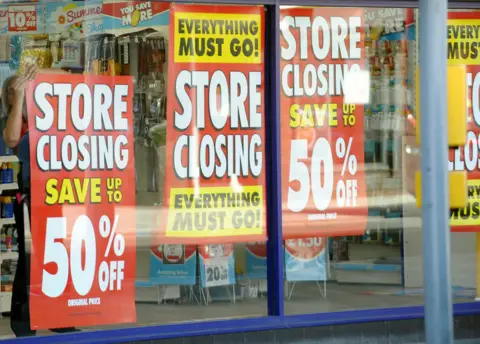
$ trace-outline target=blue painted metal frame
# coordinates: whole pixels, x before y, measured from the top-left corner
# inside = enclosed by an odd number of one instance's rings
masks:
[[[372,322],[420,319],[424,317],[424,306],[419,306],[389,308],[300,315],[285,316],[284,318],[276,316],[187,323],[167,325],[128,328],[98,331],[94,331],[66,334],[57,334],[52,336],[32,337],[16,339],[9,339],[1,341],[2,344],[50,344],[59,343],[82,344],[110,344],[126,342],[184,337],[215,335],[243,332],[266,331],[284,329]],[[480,303],[462,303],[454,305],[454,314],[458,316],[476,314],[480,313]]]
[[[266,69],[265,73],[266,87],[266,131],[267,191],[269,196],[267,201],[269,242],[267,246],[268,256],[268,316],[261,317],[175,324],[80,332],[76,333],[2,340],[1,343],[49,344],[54,343],[79,343],[103,344],[194,336],[227,334],[240,332],[263,331],[292,328],[383,321],[418,319],[424,317],[424,306],[417,306],[346,311],[328,313],[293,315],[284,315],[284,305],[282,225],[280,146],[280,123],[278,114],[280,113],[280,78],[279,5],[337,6],[348,7],[417,7],[418,1],[354,0],[242,0],[196,0],[195,3],[237,3],[264,4],[266,9],[266,42],[275,44],[266,44]],[[458,316],[476,314],[480,313],[480,302],[453,304],[453,313]],[[480,8],[480,3],[450,2],[450,8]],[[192,1],[182,1],[187,4]]]
[[[267,228],[268,232],[267,251],[267,275],[268,315],[282,317],[284,313],[284,274],[283,269],[284,263],[282,232],[282,204],[281,181],[281,158],[280,115],[280,92],[280,8],[278,4],[266,6],[266,31],[265,35],[267,44],[265,53],[266,71],[265,75],[266,85],[265,91],[267,100],[265,109],[266,117],[266,153],[267,164],[266,171],[267,189]]]

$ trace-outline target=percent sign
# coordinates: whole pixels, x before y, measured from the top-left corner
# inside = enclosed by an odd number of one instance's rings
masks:
[[[358,165],[356,156],[351,154],[351,148],[353,140],[350,136],[347,145],[344,138],[338,138],[336,141],[336,156],[343,160],[343,163],[341,171],[342,178],[348,168],[349,175],[353,176],[356,174]],[[341,179],[337,181],[336,192],[336,196],[337,204],[342,207],[356,205],[357,203],[357,179],[349,179],[345,180]]]
[[[111,290],[121,290],[121,283],[124,278],[124,268],[125,262],[122,260],[113,260],[108,263],[105,259],[100,265],[98,279],[99,277],[99,286],[102,291]],[[118,215],[115,216],[113,227],[111,224],[109,217],[104,215],[100,218],[99,227],[100,234],[104,239],[108,238],[107,246],[104,255],[106,259],[111,252],[112,244],[113,246],[113,250],[116,257],[121,257],[125,251],[125,237],[121,234],[117,234],[116,231],[119,219]]]
[[[113,227],[112,228],[111,223],[109,217],[104,215],[100,218],[99,225],[99,229],[100,233],[103,238],[108,238],[108,241],[104,256],[106,258],[107,258],[111,250],[112,243],[114,246],[114,252],[117,257],[121,256],[125,250],[125,237],[121,234],[116,233],[117,224],[118,226],[119,215],[115,216]]]
[[[344,176],[346,170],[348,165],[348,171],[352,176],[356,174],[357,168],[357,159],[355,155],[351,155],[351,148],[353,140],[350,136],[347,146],[344,138],[338,138],[336,141],[336,156],[343,160],[343,165],[341,171],[341,176]]]
[[[34,27],[35,25],[36,18],[35,13],[30,12],[26,12],[27,22],[27,26],[30,27]]]

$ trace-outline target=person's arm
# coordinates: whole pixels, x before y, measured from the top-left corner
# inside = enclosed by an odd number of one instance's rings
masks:
[[[35,79],[39,69],[34,65],[27,65],[24,74],[19,76],[13,80],[9,86],[8,92],[12,92],[10,112],[6,115],[8,116],[3,135],[6,145],[11,148],[16,148],[21,138],[21,134],[23,123],[23,113],[24,109],[23,107],[25,95],[25,90],[27,82]]]
[[[4,139],[7,146],[11,148],[15,148],[18,144],[21,138],[21,131],[23,123],[23,97],[14,96],[13,104],[11,104],[11,109],[8,115],[6,125],[3,134]]]

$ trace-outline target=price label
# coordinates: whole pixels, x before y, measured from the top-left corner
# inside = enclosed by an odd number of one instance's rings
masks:
[[[115,232],[120,219],[116,214],[112,225],[109,216],[103,215],[95,228],[93,223],[87,215],[80,215],[75,221],[71,230],[70,243],[68,250],[63,240],[67,239],[67,217],[61,217],[47,218],[44,256],[43,261],[42,292],[47,296],[53,298],[62,296],[66,289],[70,275],[74,290],[81,296],[88,295],[95,282],[102,292],[122,290],[122,282],[124,278],[125,261],[123,257],[126,246],[124,235]],[[97,270],[97,242],[96,231],[100,234],[98,239],[107,241],[106,250],[99,255],[102,259]],[[48,267],[53,263],[58,267],[53,274]],[[94,302],[90,300],[86,302]]]
[[[8,17],[8,28],[9,32],[33,32],[37,30],[37,13],[35,5],[10,5],[8,9],[9,10]]]
[[[342,161],[339,177],[335,180],[334,167],[334,158],[330,143],[326,138],[320,137],[315,141],[311,153],[309,153],[308,140],[291,140],[290,168],[289,179],[291,185],[288,190],[288,208],[295,212],[300,212],[306,209],[311,198],[318,213],[311,216],[319,220],[336,219],[336,211],[329,211],[333,198],[336,202],[338,208],[356,206],[358,197],[357,190],[357,181],[355,177],[357,170],[357,158],[352,152],[353,137],[348,138],[348,143],[341,137],[336,140],[334,152],[336,158]],[[310,161],[310,170],[306,162]]]
[[[206,251],[208,255],[209,258],[220,258],[224,256],[225,254],[225,249],[224,245],[220,244],[211,244],[206,246]]]
[[[319,255],[324,251],[325,245],[324,239],[320,237],[313,238],[308,238],[290,239],[285,241],[285,246],[286,250],[290,255],[299,259],[308,260]]]
[[[229,264],[228,257],[219,257],[221,258],[204,259],[205,273],[206,271],[205,286],[210,287],[221,286],[230,284],[229,281]]]

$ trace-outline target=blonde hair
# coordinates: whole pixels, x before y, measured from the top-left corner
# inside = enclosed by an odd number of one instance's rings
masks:
[[[12,75],[7,78],[3,83],[1,93],[1,100],[3,109],[7,117],[11,109],[11,106],[9,102],[10,85],[18,76],[16,75]]]
[[[16,75],[13,75],[5,79],[5,80],[2,86],[1,93],[1,101],[3,109],[4,113],[5,111],[5,116],[9,117],[8,116],[11,110],[11,105],[9,102],[9,93],[11,92],[10,87],[11,83],[17,78],[20,76]],[[24,120],[27,120],[26,105],[25,99],[24,98],[23,112],[23,116]]]

